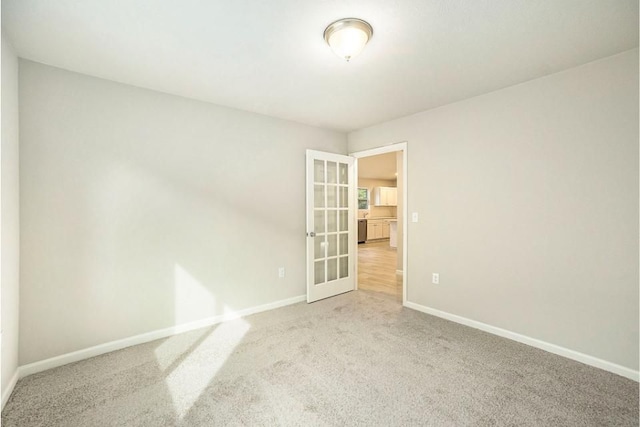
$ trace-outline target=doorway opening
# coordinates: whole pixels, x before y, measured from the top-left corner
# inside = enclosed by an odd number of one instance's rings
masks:
[[[405,273],[406,269],[406,175],[407,152],[406,142],[350,154],[358,159],[357,170],[357,205],[358,209],[357,258],[357,273],[356,288],[386,295],[403,304],[407,298]]]

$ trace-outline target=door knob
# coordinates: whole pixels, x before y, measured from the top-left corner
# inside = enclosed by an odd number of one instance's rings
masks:
[[[311,232],[307,233],[307,236],[311,237],[315,237],[316,235],[316,233],[314,232]]]

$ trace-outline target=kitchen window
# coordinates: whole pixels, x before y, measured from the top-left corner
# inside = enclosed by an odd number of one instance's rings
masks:
[[[358,188],[358,209],[362,210],[366,210],[369,209],[369,192],[367,188]]]

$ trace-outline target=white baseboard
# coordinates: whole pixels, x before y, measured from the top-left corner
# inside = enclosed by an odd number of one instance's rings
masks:
[[[550,343],[523,335],[507,330],[463,317],[407,301],[403,305],[409,308],[445,319],[503,337],[562,356],[585,364],[611,372],[633,380],[637,382],[640,380],[640,372],[620,365]]]
[[[270,303],[204,319],[197,321],[153,331],[138,335],[106,343],[69,353],[47,359],[18,367],[18,377],[20,378],[50,369],[100,355],[135,345],[141,344],[197,329],[214,325],[223,322],[301,302],[306,301],[306,295],[299,296],[277,301]]]
[[[5,390],[2,391],[1,402],[1,406],[0,410],[3,409],[8,400],[11,395],[18,380],[19,376],[19,369],[17,369]]]
[[[396,270],[396,275],[401,275],[402,277],[403,273],[403,270]]]

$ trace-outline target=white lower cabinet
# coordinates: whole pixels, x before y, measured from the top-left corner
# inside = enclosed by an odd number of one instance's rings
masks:
[[[382,238],[382,231],[379,223],[371,221],[368,221],[367,226],[367,240],[373,240]]]
[[[368,220],[367,225],[367,240],[373,240],[386,238],[390,238],[390,230],[389,223],[384,220]]]
[[[382,225],[382,238],[389,238],[390,236],[390,224],[386,221],[384,221]]]

